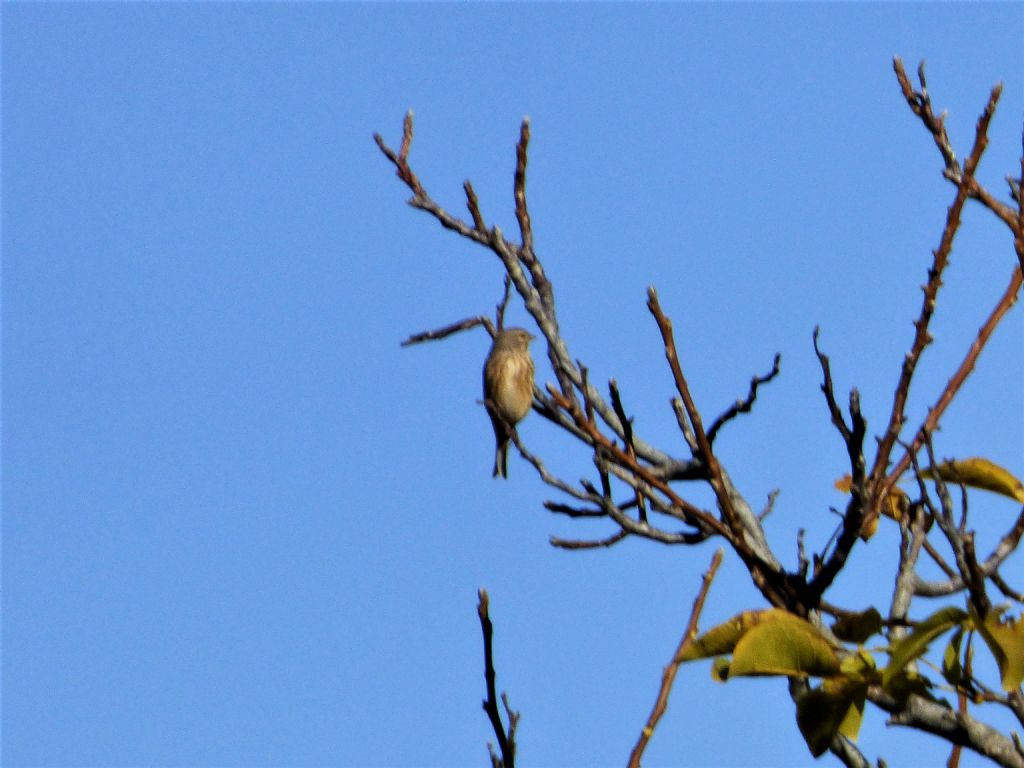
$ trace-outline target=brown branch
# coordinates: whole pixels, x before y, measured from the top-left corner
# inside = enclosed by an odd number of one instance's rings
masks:
[[[723,558],[723,551],[720,547],[715,553],[708,569],[704,574],[699,592],[694,601],[687,627],[674,654],[670,663],[664,668],[660,689],[654,706],[630,756],[628,768],[638,768],[645,749],[667,707],[669,695],[685,651],[696,641],[698,621],[709,589]]]
[[[513,713],[508,704],[507,695],[501,694],[509,717],[510,725],[507,730],[503,723],[498,708],[495,681],[496,674],[493,664],[493,652],[492,648],[493,626],[488,614],[489,598],[487,591],[481,588],[478,592],[478,614],[483,634],[485,662],[485,676],[487,697],[483,702],[483,708],[487,714],[496,737],[501,755],[500,762],[495,763],[498,768],[514,768],[516,744],[514,738],[516,725],[519,717],[518,713]],[[492,763],[494,758],[492,753]]]
[[[579,540],[563,539],[552,535],[549,539],[549,543],[553,546],[568,550],[578,550],[604,548],[608,548],[616,544],[624,539],[630,534],[625,530],[621,530],[608,537],[600,540]]]
[[[1022,131],[1022,151],[1020,161],[1020,168],[1021,174],[1019,179],[1016,184],[1016,192],[1015,197],[1017,204],[1017,226],[1014,244],[1016,253],[1018,257],[1020,269],[1024,272],[1024,131]],[[1014,185],[1010,183],[1011,193],[1014,191]]]
[[[524,118],[521,124],[519,141],[516,150],[516,167],[514,181],[514,193],[516,217],[519,225],[523,250],[528,254],[532,255],[533,249],[533,240],[531,220],[528,211],[525,189],[527,158],[527,149],[530,138],[530,123],[528,118]]]
[[[413,112],[410,108],[406,113],[403,123],[403,137],[398,154],[386,146],[380,134],[374,133],[373,138],[381,150],[396,167],[396,173],[399,177],[413,192],[416,197],[425,195],[422,186],[408,164],[408,157],[413,136]]]
[[[750,413],[756,400],[758,386],[771,382],[780,372],[781,354],[775,354],[772,371],[765,375],[752,377],[746,398],[738,400],[713,422],[707,433],[709,444],[713,444],[720,429],[727,423],[741,413]]]
[[[496,307],[496,326],[499,331],[504,328],[504,317],[511,294],[511,278],[507,273],[504,280],[503,297]]]
[[[586,434],[595,446],[599,445],[610,459],[632,472],[650,486],[666,496],[672,505],[680,510],[688,522],[696,528],[712,530],[733,543],[734,538],[728,528],[717,519],[678,496],[667,483],[654,476],[650,471],[609,440],[597,427],[595,423],[588,421],[575,403],[570,401],[549,387],[548,394],[556,404],[570,414],[578,428]]]
[[[947,176],[957,184],[956,196],[948,211],[945,225],[938,248],[934,251],[919,315],[914,323],[915,333],[910,352],[905,356],[894,395],[889,421],[881,439],[869,478],[871,496],[867,527],[875,525],[886,496],[909,462],[905,454],[896,470],[887,477],[891,452],[905,422],[905,408],[912,379],[924,349],[932,341],[929,325],[935,309],[937,295],[942,283],[942,274],[949,262],[949,255],[960,224],[963,206],[973,189],[976,197],[979,187],[973,178],[981,157],[988,143],[987,131],[1002,90],[1001,85],[995,86],[983,111],[977,122],[974,143],[961,171],[951,148],[942,117],[935,117],[928,97],[923,62],[919,68],[920,92],[913,91],[900,60],[896,58],[893,64],[902,90],[912,110],[930,131],[944,159]],[[937,426],[941,412],[931,412],[928,417],[931,431]],[[913,450],[920,447],[923,435],[920,429]],[[962,380],[949,393],[949,402]],[[968,368],[963,377],[970,373]]]
[[[478,198],[472,185],[469,180],[465,180],[463,186],[467,199],[467,207],[473,219],[475,228],[481,233],[486,232],[486,224],[480,211]]]
[[[898,56],[893,59],[893,66],[904,97],[913,113],[920,118],[922,122],[932,135],[936,145],[942,155],[947,170],[959,173],[960,169],[945,128],[944,115],[938,117],[934,115],[928,94],[923,60],[919,65],[918,76],[921,88],[921,92],[916,92],[912,86],[904,68],[903,62]]]
[[[923,299],[919,316],[914,322],[915,334],[910,351],[904,358],[894,397],[888,425],[879,443],[878,451],[870,473],[871,483],[877,483],[888,468],[890,454],[905,421],[905,408],[912,379],[923,351],[934,340],[929,331],[929,325],[935,309],[937,295],[942,283],[942,274],[947,265],[954,238],[960,224],[963,205],[967,198],[967,189],[965,185],[960,185],[954,200],[948,211],[946,222],[938,248],[933,251],[933,260],[928,272],[928,279],[923,289]],[[881,503],[882,494],[876,494],[876,500]]]
[[[579,373],[559,332],[556,317],[552,287],[536,254],[508,241],[496,225],[487,231],[478,227],[483,217],[470,224],[452,215],[430,197],[408,165],[408,148],[412,135],[412,118],[410,112],[403,125],[404,155],[389,148],[380,135],[375,133],[374,140],[385,157],[395,166],[397,174],[413,193],[409,205],[429,214],[444,228],[487,248],[499,258],[514,286],[547,342],[548,357],[563,395],[571,399],[575,398],[574,388],[582,386]],[[667,474],[685,471],[685,465],[646,442],[635,439],[635,450],[640,457],[663,470]],[[598,415],[621,438],[623,431],[613,410],[593,388],[588,394]],[[525,204],[525,177],[529,128],[520,131],[520,140],[517,146],[517,183],[521,188]],[[557,418],[552,411],[538,411],[578,437],[579,433]],[[472,215],[474,195],[470,196],[467,189],[467,204]],[[525,208],[517,213],[517,217],[526,212]]]
[[[1021,221],[1011,207],[998,200],[972,177],[966,179],[957,161],[944,125],[945,113],[937,117],[933,112],[924,72],[924,62],[919,63],[918,76],[921,87],[921,91],[915,91],[903,67],[902,61],[897,57],[893,63],[895,72],[905,99],[913,112],[932,135],[937,147],[942,155],[945,168],[943,174],[951,182],[958,185],[963,183],[967,185],[969,196],[977,200],[1005,223],[1016,236],[1020,233]],[[1002,89],[1002,84],[997,84],[992,90],[986,112],[990,118]]]
[[[471,329],[480,325],[484,326],[492,338],[496,335],[495,327],[487,316],[476,316],[478,317],[467,318],[439,329],[421,332],[413,335],[401,342],[400,346],[405,347],[424,342],[442,339],[459,332]]]
[[[1021,268],[1018,264],[1014,269],[1007,287],[990,314],[983,324],[961,363],[948,382],[913,439],[910,445],[883,484],[881,494],[883,498],[906,470],[911,462],[911,454],[915,454],[923,445],[927,435],[935,431],[942,416],[973,369],[982,351],[1002,319],[1016,302],[1024,279]]]
[[[698,457],[707,468],[709,476],[709,481],[715,494],[726,524],[735,535],[742,538],[742,530],[730,497],[726,491],[720,467],[713,453],[698,410],[689,390],[688,384],[682,372],[675,343],[672,322],[662,311],[655,289],[652,285],[648,290],[648,307],[655,319],[661,333],[665,349],[665,354],[679,394],[697,442],[700,455]]]

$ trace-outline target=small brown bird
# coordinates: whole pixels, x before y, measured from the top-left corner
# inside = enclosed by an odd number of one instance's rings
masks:
[[[534,364],[528,348],[534,336],[522,328],[511,328],[499,332],[495,338],[486,360],[483,372],[484,403],[492,422],[496,444],[493,476],[507,477],[507,454],[510,437],[516,425],[529,411],[532,403],[534,379]]]

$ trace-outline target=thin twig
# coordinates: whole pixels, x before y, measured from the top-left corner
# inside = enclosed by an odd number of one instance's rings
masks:
[[[486,225],[480,210],[477,196],[471,183],[468,179],[464,181],[463,187],[467,198],[467,207],[473,219],[475,228],[482,233],[486,231]]]
[[[821,351],[818,343],[821,327],[815,326],[812,336],[813,347],[823,373],[823,381],[820,387],[825,397],[832,422],[848,447],[851,439],[851,431],[844,418],[835,397],[829,357]]]
[[[679,668],[683,661],[683,653],[696,641],[698,621],[709,589],[722,560],[724,552],[720,547],[715,553],[708,569],[703,576],[701,587],[694,601],[687,627],[669,664],[664,668],[660,689],[654,706],[630,756],[628,768],[639,768],[642,756],[660,720],[667,708],[669,695]]]
[[[708,481],[714,492],[725,523],[738,547],[747,553],[739,552],[746,562],[751,562],[754,556],[745,540],[743,527],[739,520],[731,498],[727,491],[720,466],[712,450],[699,413],[680,365],[674,337],[672,321],[662,311],[655,289],[652,285],[648,290],[648,307],[658,326],[663,340],[665,354],[689,423],[692,427],[698,448],[700,461],[706,466],[708,473]]]
[[[519,717],[518,713],[513,713],[509,707],[506,694],[501,695],[509,715],[510,725],[507,731],[502,721],[498,706],[495,682],[496,675],[493,663],[493,652],[492,648],[493,626],[489,616],[489,597],[487,591],[481,588],[478,592],[478,614],[483,634],[485,663],[485,676],[487,697],[483,702],[483,707],[488,716],[497,741],[501,755],[497,768],[514,768],[516,744],[514,738],[515,727]]]
[[[616,544],[626,538],[629,534],[626,530],[621,530],[606,538],[598,540],[579,540],[565,539],[553,536],[549,537],[549,543],[555,547],[568,550],[580,550],[589,549],[608,548]]]
[[[506,274],[504,280],[504,284],[503,295],[501,300],[496,307],[496,324],[498,331],[503,330],[504,326],[504,318],[511,294],[511,280],[510,276]]]
[[[895,392],[888,425],[879,443],[878,451],[870,472],[871,495],[867,526],[871,526],[880,514],[882,505],[889,491],[909,464],[909,456],[905,453],[894,470],[887,475],[891,452],[905,421],[905,407],[912,379],[922,352],[932,339],[928,329],[935,308],[936,298],[960,222],[963,206],[972,191],[979,188],[974,179],[975,172],[988,142],[987,131],[1002,91],[1001,84],[994,87],[976,126],[974,143],[961,171],[952,152],[942,118],[934,117],[927,92],[923,61],[919,69],[920,93],[914,93],[901,63],[897,57],[894,66],[901,88],[911,108],[930,131],[943,156],[949,178],[957,184],[957,192],[947,214],[946,223],[929,271],[920,313],[915,323],[915,336],[909,353],[905,356]],[[978,355],[1002,316],[1013,302],[1020,285],[1019,267],[1010,283],[1017,283],[1000,301],[990,320],[992,324],[986,323],[961,366],[950,381],[913,440],[911,451],[921,448],[924,435],[935,430],[943,413],[973,368]]]
[[[777,353],[774,358],[772,370],[768,374],[752,377],[747,397],[738,400],[733,404],[714,421],[708,430],[708,440],[712,445],[720,429],[739,414],[750,412],[756,400],[757,392],[760,385],[771,382],[780,372],[781,355]]]
[[[528,118],[524,118],[521,124],[520,137],[516,150],[516,167],[514,181],[515,210],[520,230],[523,250],[527,253],[532,254],[533,244],[532,227],[528,211],[526,194],[525,190],[527,159],[527,149],[530,138],[530,123]]]
[[[630,457],[627,453],[611,442],[604,434],[600,432],[595,424],[588,422],[575,403],[571,403],[556,392],[549,388],[549,394],[558,406],[566,410],[573,418],[578,428],[585,432],[595,445],[600,444],[606,455],[617,463],[630,471],[667,497],[671,503],[680,510],[688,522],[696,528],[713,530],[731,542],[733,538],[728,528],[715,518],[677,495],[667,483],[652,475],[649,470]]]
[[[613,408],[623,427],[627,454],[635,460],[636,454],[633,437],[632,420],[626,415],[616,381],[613,377],[609,382],[609,390]],[[637,488],[635,497],[640,521],[647,522],[647,511],[643,493]]]
[[[942,416],[972,371],[982,351],[1001,320],[1016,302],[1024,279],[1021,268],[1018,264],[1014,269],[1006,289],[982,326],[960,365],[949,380],[936,402],[929,410],[926,419],[917,432],[910,446],[885,480],[882,491],[887,493],[909,466],[911,453],[916,453],[924,443],[926,435],[935,431]]]
[[[405,347],[424,342],[442,339],[459,332],[470,329],[480,325],[484,326],[492,338],[496,335],[496,330],[490,319],[485,316],[477,316],[462,320],[439,329],[421,332],[411,335],[399,345]]]

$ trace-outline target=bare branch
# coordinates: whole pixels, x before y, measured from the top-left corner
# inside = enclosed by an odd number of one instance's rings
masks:
[[[621,399],[616,380],[612,378],[609,382],[609,390],[613,408],[624,429],[624,439],[627,453],[632,459],[636,460],[636,453],[633,439],[632,420],[626,414]],[[640,521],[647,521],[647,512],[643,494],[638,488],[636,494],[636,502]]]
[[[931,102],[927,92],[923,61],[919,64],[918,75],[921,88],[921,92],[915,92],[905,71],[903,63],[899,57],[894,57],[893,66],[904,97],[914,114],[918,116],[932,135],[937,147],[942,155],[947,171],[959,173],[960,168],[944,125],[944,116],[935,116],[931,106]]]
[[[746,398],[739,399],[714,421],[708,431],[708,443],[713,444],[720,429],[727,423],[741,413],[750,413],[756,400],[758,386],[771,382],[780,372],[781,354],[775,354],[772,370],[766,375],[752,377],[749,390]]]
[[[864,487],[865,464],[862,447],[866,429],[866,423],[861,412],[858,390],[854,389],[850,392],[849,409],[852,427],[847,445],[852,470],[851,499],[843,516],[842,529],[832,553],[817,569],[814,577],[808,586],[809,607],[814,608],[842,569],[858,537],[862,534],[867,509],[865,504]]]
[[[532,253],[533,245],[532,227],[527,207],[527,201],[525,189],[527,158],[527,149],[530,138],[530,123],[527,117],[521,122],[520,137],[516,151],[516,166],[514,182],[514,193],[516,214],[520,229],[523,250],[528,253]]]
[[[897,576],[891,602],[889,615],[891,620],[906,620],[914,593],[913,589],[917,563],[922,546],[926,540],[927,525],[928,521],[922,505],[911,505],[906,519],[900,521],[901,537],[900,557]],[[897,626],[890,632],[890,639],[895,642],[903,633],[901,627]]]
[[[936,402],[929,410],[926,419],[917,432],[910,446],[888,476],[882,487],[882,494],[887,493],[909,466],[911,454],[917,452],[924,443],[926,436],[936,430],[942,416],[972,371],[982,351],[1000,322],[1016,301],[1024,279],[1021,268],[1018,264],[1014,269],[1007,287],[981,328],[960,365],[949,380]]]
[[[495,681],[496,674],[493,664],[493,652],[492,648],[493,626],[489,616],[489,597],[487,591],[481,588],[478,592],[478,615],[483,633],[485,664],[485,676],[487,697],[483,702],[483,708],[487,714],[498,743],[501,756],[499,762],[495,763],[497,768],[514,768],[516,747],[515,738],[515,730],[519,717],[518,713],[513,713],[508,704],[507,696],[502,693],[502,699],[505,705],[510,724],[507,730],[504,725],[498,708]],[[492,764],[494,759],[492,754]]]
[[[992,582],[1004,596],[1020,603],[1024,604],[1024,594],[1012,588],[1001,576],[997,570],[988,575]]]
[[[511,278],[506,274],[504,281],[503,297],[496,307],[496,323],[498,330],[504,329],[504,318],[508,303],[511,295],[510,291],[511,287]]]
[[[654,706],[630,756],[628,768],[638,768],[646,747],[667,707],[669,695],[685,651],[696,640],[698,622],[709,589],[723,558],[723,551],[721,548],[716,551],[708,568],[703,577],[701,586],[693,605],[687,627],[671,661],[664,669],[659,693]]]
[[[816,326],[812,335],[813,346],[823,374],[823,382],[820,387],[825,397],[832,422],[849,448],[851,437],[851,431],[844,418],[835,397],[829,358],[820,350],[818,342],[820,334],[820,328]]]
[[[872,686],[868,692],[869,700],[891,715],[887,724],[909,727],[936,735],[953,744],[960,744],[982,755],[1007,768],[1024,768],[1024,755],[1017,751],[1012,740],[990,726],[976,720],[969,715],[959,713],[945,705],[912,694],[905,702],[898,701],[884,692],[881,688]]]
[[[901,60],[897,56],[893,64],[902,92],[911,109],[931,134],[943,158],[944,168],[943,176],[956,185],[966,183],[970,197],[976,199],[1010,227],[1011,232],[1018,233],[1020,225],[1012,209],[998,200],[973,178],[974,168],[969,168],[970,159],[965,163],[966,175],[957,161],[944,124],[945,113],[935,117],[927,90],[923,61],[919,64],[918,73],[921,90],[915,91],[906,74]],[[986,132],[1002,90],[1002,84],[998,83],[991,91],[988,103],[979,121],[979,128]]]
[[[988,142],[987,131],[1002,91],[1001,83],[993,87],[986,105],[977,122],[973,147],[961,170],[952,151],[942,118],[934,116],[927,92],[923,61],[919,68],[920,92],[913,91],[900,60],[896,58],[893,65],[903,93],[911,108],[932,134],[946,165],[946,176],[957,185],[956,195],[947,215],[945,227],[928,274],[921,311],[915,323],[915,335],[910,351],[905,357],[896,389],[888,425],[881,439],[869,480],[871,494],[868,527],[876,521],[887,494],[910,463],[906,453],[892,472],[887,475],[891,452],[905,421],[905,407],[912,378],[923,350],[932,341],[928,328],[934,310],[936,298],[960,222],[963,205],[969,196],[979,199],[1003,220],[1019,239],[1021,227],[1009,208],[985,193],[973,177]],[[925,434],[935,430],[943,413],[970,372],[988,337],[1015,299],[1021,283],[1022,259],[1011,279],[1011,285],[986,323],[964,361],[948,384],[914,439],[911,451],[920,449]]]
[[[549,538],[549,543],[553,546],[568,550],[580,550],[587,549],[608,548],[628,537],[628,533],[623,529],[608,537],[598,540],[576,540],[564,539],[553,536]]]
[[[465,180],[463,186],[467,199],[467,207],[472,217],[476,230],[482,233],[486,232],[486,224],[480,211],[478,198],[472,185],[469,180]]]
[[[487,316],[477,316],[462,320],[439,329],[421,332],[412,335],[402,342],[400,346],[405,347],[424,342],[442,339],[459,332],[471,329],[480,325],[484,326],[492,338],[496,335],[495,327]]]

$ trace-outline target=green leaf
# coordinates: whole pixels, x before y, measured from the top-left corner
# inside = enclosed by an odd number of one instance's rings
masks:
[[[964,634],[964,630],[961,626],[952,636],[946,648],[943,656],[942,671],[944,677],[951,685],[956,686],[962,681],[963,675],[963,669],[960,657],[962,642]]]
[[[730,669],[729,676],[773,675],[826,676],[840,673],[840,662],[832,646],[812,624],[794,615],[781,612],[774,620],[760,624],[747,631],[736,645]]]
[[[1007,692],[1015,691],[1024,681],[1024,614],[1015,620],[1001,621],[1001,614],[1005,611],[1004,607],[990,611],[983,622],[979,624],[978,629],[996,660],[1000,671],[1002,687]]]
[[[862,612],[845,615],[835,621],[831,628],[836,637],[844,641],[862,644],[873,635],[880,631],[882,624],[882,617],[877,609],[871,607]]]
[[[962,610],[955,607],[946,607],[916,625],[912,632],[898,641],[889,649],[890,661],[883,673],[883,685],[887,690],[891,680],[902,672],[907,665],[925,653],[929,645],[935,638],[954,627],[960,625],[968,619],[968,614]]]
[[[861,647],[856,653],[845,656],[842,660],[840,668],[841,676],[837,680],[844,681],[855,681],[876,684],[880,683],[881,677],[879,673],[873,656]],[[831,680],[825,680],[826,687],[830,684]]]

